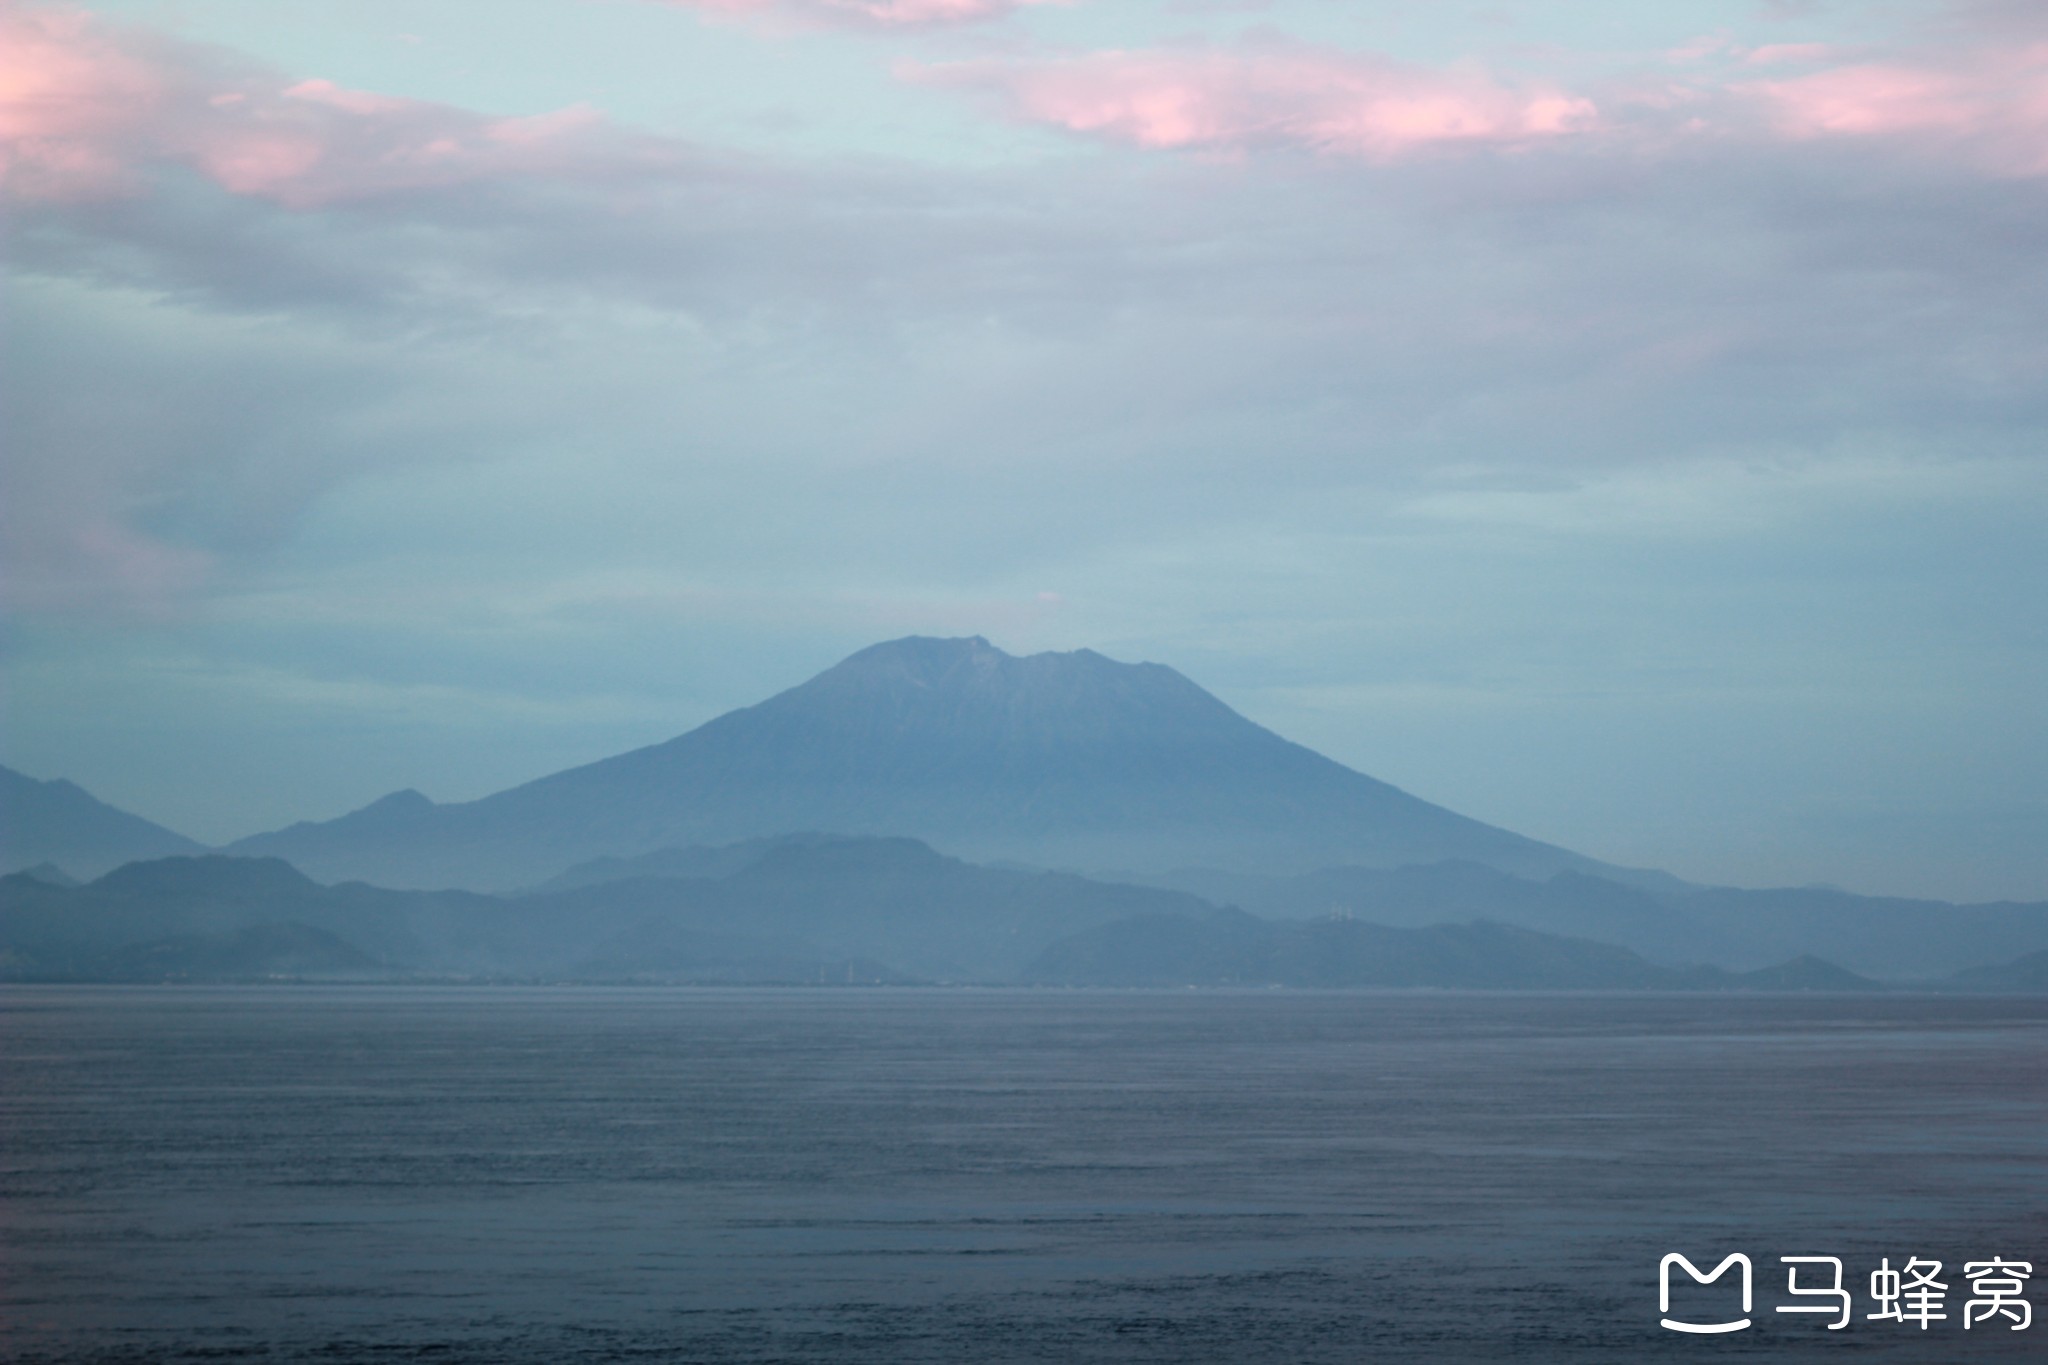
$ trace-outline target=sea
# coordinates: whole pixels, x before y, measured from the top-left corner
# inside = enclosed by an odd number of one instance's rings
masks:
[[[2012,997],[447,986],[0,987],[0,1357],[12,1362],[1164,1362],[2048,1360],[2048,1122],[2048,999]],[[1965,1308],[1993,1260],[2030,1266],[2019,1295],[1986,1289],[1970,1326]],[[1707,1273],[1734,1253],[1749,1258],[1751,1304],[1743,1306],[1741,1263],[1698,1285],[1671,1254]],[[1918,1278],[1919,1307],[1875,1296]]]

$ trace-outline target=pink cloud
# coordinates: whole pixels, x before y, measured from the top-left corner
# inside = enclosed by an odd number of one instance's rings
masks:
[[[976,62],[906,69],[908,78],[993,92],[1020,118],[1139,147],[1237,152],[1263,147],[1293,146],[1384,161],[1440,144],[1514,144],[1588,130],[1598,124],[1598,112],[1591,100],[1539,85],[1510,86],[1479,70],[1438,71],[1406,66],[1378,56],[1288,48],[1112,51],[1026,65]]]
[[[1833,55],[1835,49],[1829,45],[1817,43],[1794,43],[1790,44],[1767,44],[1749,50],[1743,54],[1744,63],[1754,66],[1812,63],[1822,61]]]
[[[1882,60],[1815,43],[1744,48],[1709,38],[1676,54],[1702,69],[1682,80],[1615,78],[1586,93],[1497,75],[1474,65],[1422,69],[1374,54],[1277,44],[1094,52],[1037,61],[992,60],[901,68],[904,79],[983,92],[1017,119],[1142,148],[1237,155],[1271,148],[1295,148],[1385,162],[1441,146],[1525,146],[1569,135],[1633,141],[1638,151],[1672,139],[1722,135],[1796,141],[1857,138],[1886,141],[1894,152],[1958,157],[1994,174],[2048,175],[2048,43],[1920,49],[1909,58]]]
[[[105,41],[83,15],[0,12],[0,180],[33,193],[62,194],[107,188],[122,180],[126,160],[118,144],[144,113],[163,102],[165,81],[153,65]]]
[[[63,463],[18,461],[6,471],[0,503],[0,542],[5,544],[6,572],[0,576],[0,608],[30,612],[110,612],[160,616],[205,582],[212,569],[213,557],[198,549],[173,543],[134,527],[134,497],[122,493],[120,476],[86,456]]]
[[[539,174],[573,174],[621,158],[654,156],[651,142],[634,143],[614,133],[596,145],[604,123],[595,111],[580,108],[523,118],[497,118],[432,103],[349,89],[323,79],[293,80],[213,52],[106,26],[77,11],[0,10],[0,183],[19,196],[66,199],[138,192],[154,169],[183,166],[234,193],[305,207],[480,179]]]
[[[661,0],[674,7],[691,8],[721,16],[769,22],[793,28],[842,28],[901,29],[949,26],[995,20],[1030,5],[1065,3],[1065,0]]]
[[[1864,137],[1928,140],[1959,149],[1994,170],[2012,174],[2048,174],[2048,43],[2003,50],[1978,50],[1949,55],[1945,60],[1844,65],[1783,81],[1758,83],[1744,89],[1764,103],[1780,132],[1793,138]]]
[[[282,90],[283,97],[325,106],[364,116],[400,113],[407,109],[409,103],[402,99],[339,87],[333,82],[322,79],[308,79]],[[243,101],[230,95],[225,102],[238,104]]]
[[[214,561],[205,552],[155,539],[111,518],[98,515],[60,530],[46,525],[34,537],[10,536],[10,571],[0,589],[0,604],[27,613],[109,613],[155,617],[168,615],[208,578]]]

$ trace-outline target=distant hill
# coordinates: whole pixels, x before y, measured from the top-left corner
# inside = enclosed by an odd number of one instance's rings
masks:
[[[1058,942],[1027,967],[1023,977],[1034,983],[1089,986],[1276,985],[1311,987],[1425,987],[1487,989],[1648,989],[1680,985],[1680,973],[1654,966],[1625,949],[1486,922],[1407,929],[1337,918],[1308,921],[1268,921],[1228,908],[1201,917],[1157,916],[1122,921]]]
[[[1459,858],[1534,876],[1571,868],[1627,878],[1626,872],[1461,816],[1345,767],[1259,727],[1167,666],[1120,663],[1088,650],[1014,657],[979,639],[910,638],[870,647],[801,685],[670,740],[463,804],[439,805],[403,792],[333,821],[305,824],[239,841],[230,853],[283,857],[321,878],[361,878],[397,886],[529,887],[573,864],[681,847],[722,845],[805,830],[918,837],[966,858],[1084,869],[1213,865],[1263,872],[1298,872],[1336,863],[1387,866]]]
[[[1202,916],[1165,915],[1120,921],[1055,943],[1025,969],[1024,979],[1034,983],[1094,987],[1275,986],[1322,988],[1425,988],[1491,990],[1882,990],[1882,985],[1809,958],[1758,973],[1735,974],[1712,968],[1680,969],[1658,966],[1621,947],[1485,921],[1404,929],[1344,918],[1271,922],[1228,908]]]
[[[738,853],[739,869],[719,878],[638,878],[510,899],[474,893],[389,890],[360,883],[320,886],[280,860],[206,856],[131,864],[83,887],[64,888],[21,874],[0,878],[0,976],[15,979],[132,979],[156,963],[165,977],[309,974],[308,954],[325,943],[324,972],[361,972],[370,960],[388,976],[827,982],[1012,980],[1030,958],[1064,935],[1134,914],[1208,910],[1206,903],[1178,893],[1095,882],[1074,875],[977,868],[905,839],[799,840],[756,844]]]
[[[1144,883],[1183,890],[1219,904],[1235,904],[1260,915],[1284,919],[1310,919],[1339,915],[1400,928],[1485,920],[1518,925],[1553,933],[1624,944],[1654,959],[1671,962],[1720,961],[1733,947],[1674,907],[1672,901],[1643,889],[1569,869],[1544,878],[1519,876],[1467,859],[1388,868],[1340,866],[1287,877],[1188,869],[1140,878]],[[1669,886],[1684,891],[1685,884],[1672,879]]]
[[[1769,962],[1791,954],[1814,954],[1870,974],[1899,979],[1939,977],[1966,968],[1995,963],[2048,947],[2048,902],[2005,902],[1959,905],[1941,901],[1864,896],[1823,888],[1749,890],[1713,887],[1670,898],[1671,906],[1694,922],[1707,926],[1724,942],[1741,945],[1742,964]]]
[[[53,863],[47,861],[19,870],[22,875],[55,887],[74,888],[83,884],[80,879],[72,876]]]
[[[814,832],[803,832],[741,841],[726,845],[660,849],[632,857],[603,857],[582,862],[531,888],[526,894],[544,894],[637,879],[654,878],[722,878],[753,865],[773,847],[795,844],[831,843],[840,837]]]
[[[1339,914],[1390,926],[1415,928],[1481,919],[1620,945],[1663,964],[1709,963],[1738,972],[1757,971],[1804,955],[1836,962],[1865,976],[1896,980],[1933,978],[2048,948],[2048,902],[1971,905],[1862,896],[1827,888],[1760,890],[1691,887],[1678,882],[1626,885],[1570,869],[1536,880],[1462,860],[1401,868],[1337,867],[1285,878],[1210,870],[1186,870],[1142,878],[1146,883],[1179,890],[1279,919],[1304,919]]]
[[[812,945],[827,957],[875,959],[924,981],[1011,981],[1034,956],[1062,936],[1138,914],[1207,912],[1207,903],[1181,893],[1101,882],[1071,874],[988,868],[941,855],[917,840],[803,837],[741,845],[749,860],[739,870],[720,877],[631,879],[524,897],[516,904],[547,907],[572,918],[642,913],[641,941],[653,942],[650,924],[672,926],[680,932],[772,933]]]
[[[1780,964],[1747,972],[1728,974],[1727,979],[1732,988],[1785,992],[1816,991],[1865,991],[1882,988],[1879,983],[1812,955],[1803,955]]]
[[[131,861],[200,852],[202,844],[99,800],[67,780],[41,781],[0,765],[0,874],[48,865],[41,874],[47,879],[52,872],[72,877],[94,877]]]
[[[1656,963],[1622,946],[1486,920],[1398,927],[1342,916],[1272,921],[1175,891],[1107,883],[1067,874],[972,866],[913,840],[811,836],[697,851],[695,860],[731,865],[721,876],[631,877],[516,897],[317,884],[278,859],[180,857],[127,865],[84,886],[66,887],[23,873],[0,877],[0,980],[486,979],[847,985],[928,982],[1117,986],[1246,985],[1574,990],[1871,990],[1879,984],[1811,955],[1749,971]],[[2040,991],[2045,953],[1915,988]]]
[[[1958,973],[1943,985],[1953,989],[1977,992],[2023,994],[2048,994],[2048,949],[2031,953],[2011,961],[1974,968]]]

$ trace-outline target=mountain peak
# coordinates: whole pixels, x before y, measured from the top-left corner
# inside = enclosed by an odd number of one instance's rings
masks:
[[[53,862],[46,861],[22,870],[20,874],[50,886],[62,889],[74,889],[84,884],[81,880],[72,876]]]
[[[1013,656],[982,637],[908,637],[870,645],[803,683],[661,743],[552,775],[475,802],[441,805],[398,796],[328,824],[242,841],[233,851],[281,855],[323,878],[364,877],[413,885],[521,885],[598,856],[633,856],[663,847],[718,846],[808,829],[925,840],[947,855],[1069,868],[1210,865],[1285,872],[1346,863],[1387,866],[1463,857],[1512,871],[1553,872],[1585,860],[1437,808],[1272,734],[1168,666],[1118,661],[1090,649]]]
[[[1086,647],[1070,651],[1044,651],[1028,655],[1013,655],[978,635],[969,637],[909,636],[865,647],[819,676],[820,680],[839,674],[895,674],[932,682],[961,667],[991,673],[1014,671],[1046,672],[1083,669],[1142,670],[1173,673],[1159,664],[1122,664]]]
[[[964,667],[990,671],[1017,660],[980,636],[960,638],[909,636],[863,648],[814,680],[848,678],[901,680],[927,686],[937,684],[949,674]]]
[[[431,808],[435,803],[416,789],[406,788],[388,794],[351,813],[355,816],[384,815],[409,815]]]
[[[862,660],[911,657],[954,658],[985,654],[1003,658],[1016,657],[995,646],[985,636],[951,637],[912,635],[877,643],[858,650],[842,662],[849,664]]]
[[[980,637],[942,638],[912,636],[867,647],[819,675],[754,707],[735,712],[657,749],[690,744],[737,723],[781,718],[826,745],[856,743],[867,776],[911,766],[965,770],[1000,767],[1016,775],[1024,769],[1053,777],[1047,763],[1069,776],[1075,762],[1092,771],[1114,766],[1133,753],[1154,751],[1162,745],[1236,749],[1274,738],[1172,669],[1153,663],[1127,664],[1087,649],[1012,655]],[[902,833],[861,827],[859,832]]]

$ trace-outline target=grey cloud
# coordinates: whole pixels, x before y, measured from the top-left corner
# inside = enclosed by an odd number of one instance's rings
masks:
[[[630,214],[549,185],[466,187],[313,215],[197,189],[138,205],[86,205],[36,223],[22,266],[163,295],[161,326],[176,330],[178,308],[272,318],[279,338],[218,433],[131,432],[136,447],[161,446],[160,482],[138,492],[159,509],[211,498],[220,469],[268,470],[274,498],[308,498],[366,468],[579,445],[648,468],[800,468],[835,500],[868,483],[1008,503],[975,553],[1044,553],[1048,510],[1078,544],[1130,533],[1133,497],[1159,518],[1224,519],[1293,488],[1407,482],[1445,462],[1546,469],[1670,459],[1746,442],[1822,445],[1868,429],[1963,434],[1973,443],[2025,445],[2041,419],[2043,266],[2028,246],[2043,186],[1905,170],[1847,150],[1718,149],[1630,175],[1516,163],[1414,169],[1058,167],[972,174],[887,167],[804,175],[799,167],[644,191]],[[58,432],[89,397],[57,387],[34,396],[28,431]],[[209,548],[233,548],[194,510],[180,524]],[[155,385],[176,389],[189,362],[158,354]],[[308,440],[259,436],[298,425]]]

